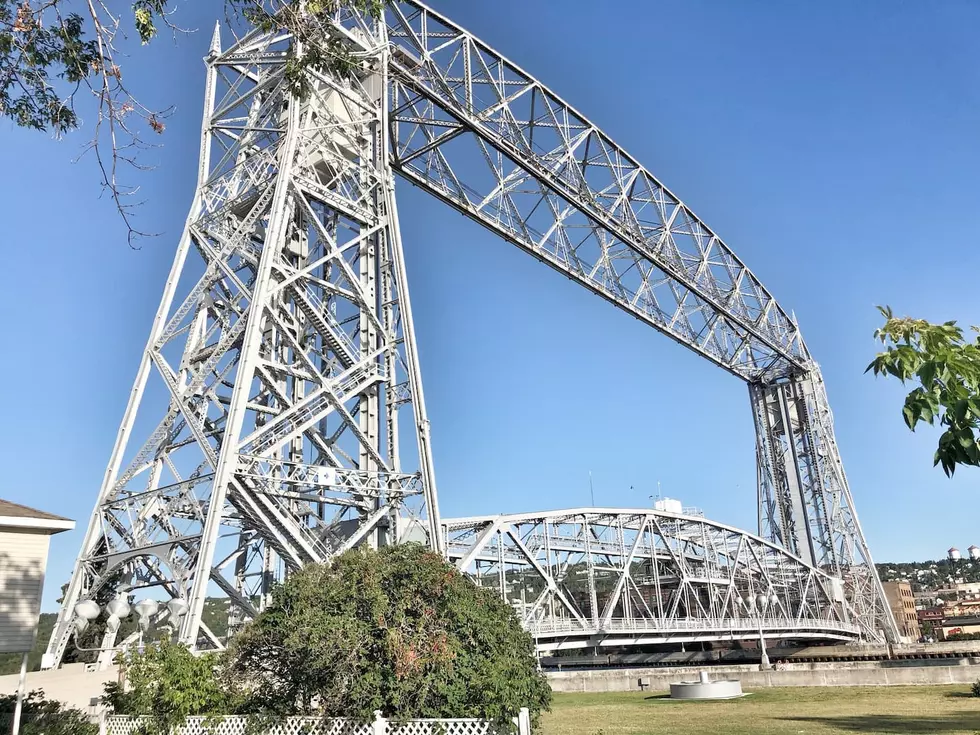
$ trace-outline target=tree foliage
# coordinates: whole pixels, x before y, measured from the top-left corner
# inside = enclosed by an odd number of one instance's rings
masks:
[[[912,431],[921,422],[945,426],[934,455],[934,465],[941,465],[947,476],[952,476],[957,465],[980,466],[980,447],[977,433],[980,428],[980,337],[970,342],[955,321],[935,324],[922,320],[895,316],[889,307],[878,307],[886,321],[874,334],[887,348],[878,354],[866,370],[878,375],[894,376],[903,382],[911,381],[919,383],[906,397],[903,409],[904,422]],[[973,332],[980,332],[980,328],[972,327]]]
[[[293,575],[274,593],[272,604],[233,641],[230,650],[230,671],[250,681],[250,710],[283,714],[317,712],[327,715],[370,719],[376,709],[389,718],[442,717],[481,717],[505,723],[526,705],[535,717],[550,704],[551,690],[535,664],[532,639],[520,624],[514,611],[494,592],[476,586],[438,556],[416,545],[403,545],[374,550],[354,550],[337,557],[329,566],[311,565]]]
[[[88,149],[94,153],[106,190],[110,193],[128,229],[130,238],[144,234],[131,225],[133,202],[129,199],[139,188],[121,183],[122,168],[145,169],[140,153],[153,146],[143,134],[161,135],[165,130],[165,119],[173,112],[172,108],[157,110],[144,106],[126,84],[123,67],[130,33],[144,45],[156,37],[162,25],[176,33],[185,33],[172,20],[178,0],[97,1],[74,4],[71,0],[0,0],[0,117],[6,117],[19,126],[61,135],[80,127],[79,92],[94,103],[94,123]],[[349,72],[353,63],[341,40],[324,33],[324,21],[340,8],[352,8],[378,17],[385,0],[223,0],[228,18],[271,30],[277,29],[292,34],[298,41],[299,54],[287,62],[287,79],[294,93],[305,93],[309,71]]]
[[[936,590],[947,587],[957,581],[968,583],[980,582],[980,561],[965,559],[950,560],[947,557],[933,561],[909,562],[889,562],[876,564],[876,569],[882,581],[909,581],[914,592]]]
[[[103,700],[116,714],[147,717],[147,731],[166,735],[189,716],[237,714],[242,711],[243,700],[236,682],[222,678],[223,667],[221,657],[216,654],[193,655],[184,645],[162,641],[146,647],[143,654],[135,651],[122,657],[121,668],[125,671],[126,683],[111,682],[106,685]]]
[[[97,725],[91,722],[86,714],[79,710],[67,707],[59,702],[45,698],[43,690],[35,690],[27,693],[23,699],[20,731],[21,735],[97,735],[99,729]],[[17,698],[15,694],[0,694],[0,730],[7,732],[15,712]]]
[[[507,724],[526,706],[534,719],[551,704],[551,689],[537,667],[532,641],[512,610],[495,592],[478,587],[438,556],[416,544],[351,551],[336,557],[330,565],[308,565],[274,590],[271,604],[234,639],[225,654],[195,657],[183,646],[162,642],[125,657],[126,685],[108,684],[104,700],[119,714],[146,716],[151,734],[164,734],[188,715],[248,714],[259,718],[303,714],[371,720],[377,709],[390,719],[476,717]]]

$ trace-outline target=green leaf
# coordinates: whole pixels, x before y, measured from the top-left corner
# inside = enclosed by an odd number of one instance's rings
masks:
[[[936,373],[936,363],[931,360],[925,360],[919,368],[917,374],[923,385],[927,387],[933,383]]]
[[[295,715],[292,702],[304,711],[315,697],[324,715],[370,720],[376,708],[393,717],[479,717],[505,723],[524,705],[536,713],[549,705],[550,689],[535,665],[533,641],[509,605],[488,589],[473,584],[439,556],[411,544],[372,549],[357,549],[335,557],[329,565],[312,564],[293,574],[274,591],[271,604],[234,639],[229,656],[229,673],[254,683],[244,708]],[[572,564],[565,584],[578,590],[588,577],[577,577]]]
[[[138,33],[143,44],[147,44],[156,34],[156,29],[153,22],[153,17],[149,8],[145,7],[136,7],[134,14],[135,25]]]
[[[973,433],[968,429],[964,429],[957,432],[956,438],[959,446],[965,449],[975,445],[975,439]]]
[[[907,403],[903,408],[903,414],[907,427],[913,430],[916,422],[916,413],[913,407]]]

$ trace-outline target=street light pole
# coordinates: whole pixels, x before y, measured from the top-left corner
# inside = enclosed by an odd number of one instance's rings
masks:
[[[759,621],[759,638],[761,651],[760,670],[768,670],[772,667],[768,655],[763,630],[762,617],[760,612]]]
[[[744,604],[745,608],[750,616],[755,616],[758,628],[759,644],[761,653],[760,664],[760,670],[769,670],[771,665],[766,646],[764,632],[763,628],[765,608],[769,600],[766,595],[760,594],[754,598],[750,592],[744,603],[740,596],[738,599],[739,604]]]
[[[23,700],[26,692],[26,678],[29,653],[25,652],[22,659],[14,716],[12,728],[12,735],[19,735],[21,721]]]

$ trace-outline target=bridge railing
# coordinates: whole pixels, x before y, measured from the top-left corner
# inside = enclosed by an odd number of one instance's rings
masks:
[[[757,634],[760,629],[760,618],[724,618],[612,619],[605,623],[594,626],[588,620],[584,626],[578,619],[528,620],[524,626],[535,636],[582,633],[649,632],[726,631],[743,631],[749,634]],[[789,631],[812,632],[834,632],[857,636],[862,630],[855,624],[834,620],[782,618],[767,618],[761,621],[762,632],[782,632]]]

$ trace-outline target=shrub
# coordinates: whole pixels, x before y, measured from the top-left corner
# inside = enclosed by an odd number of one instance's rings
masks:
[[[189,716],[238,714],[241,708],[241,696],[233,682],[222,680],[221,658],[215,654],[193,655],[185,646],[165,641],[148,646],[142,654],[134,652],[124,657],[122,662],[126,675],[126,687],[114,682],[106,684],[102,701],[117,714],[148,717],[146,731],[152,733],[167,733]]]
[[[20,735],[98,735],[99,727],[90,721],[88,716],[80,710],[66,707],[59,702],[45,699],[43,690],[34,690],[26,694],[22,706]],[[0,694],[0,731],[9,732],[11,728],[16,705],[16,695]]]
[[[971,685],[971,694],[975,697],[980,697],[980,680],[978,680]]]
[[[427,717],[479,717],[503,723],[516,716],[520,707],[529,707],[534,721],[551,703],[551,689],[537,668],[531,636],[523,629],[513,609],[493,592],[476,586],[442,558],[417,545],[397,545],[376,550],[356,549],[336,557],[329,565],[308,565],[274,591],[271,604],[234,639],[229,650],[231,671],[251,683],[247,710],[285,714],[316,713],[370,720],[375,709],[394,720]]]

